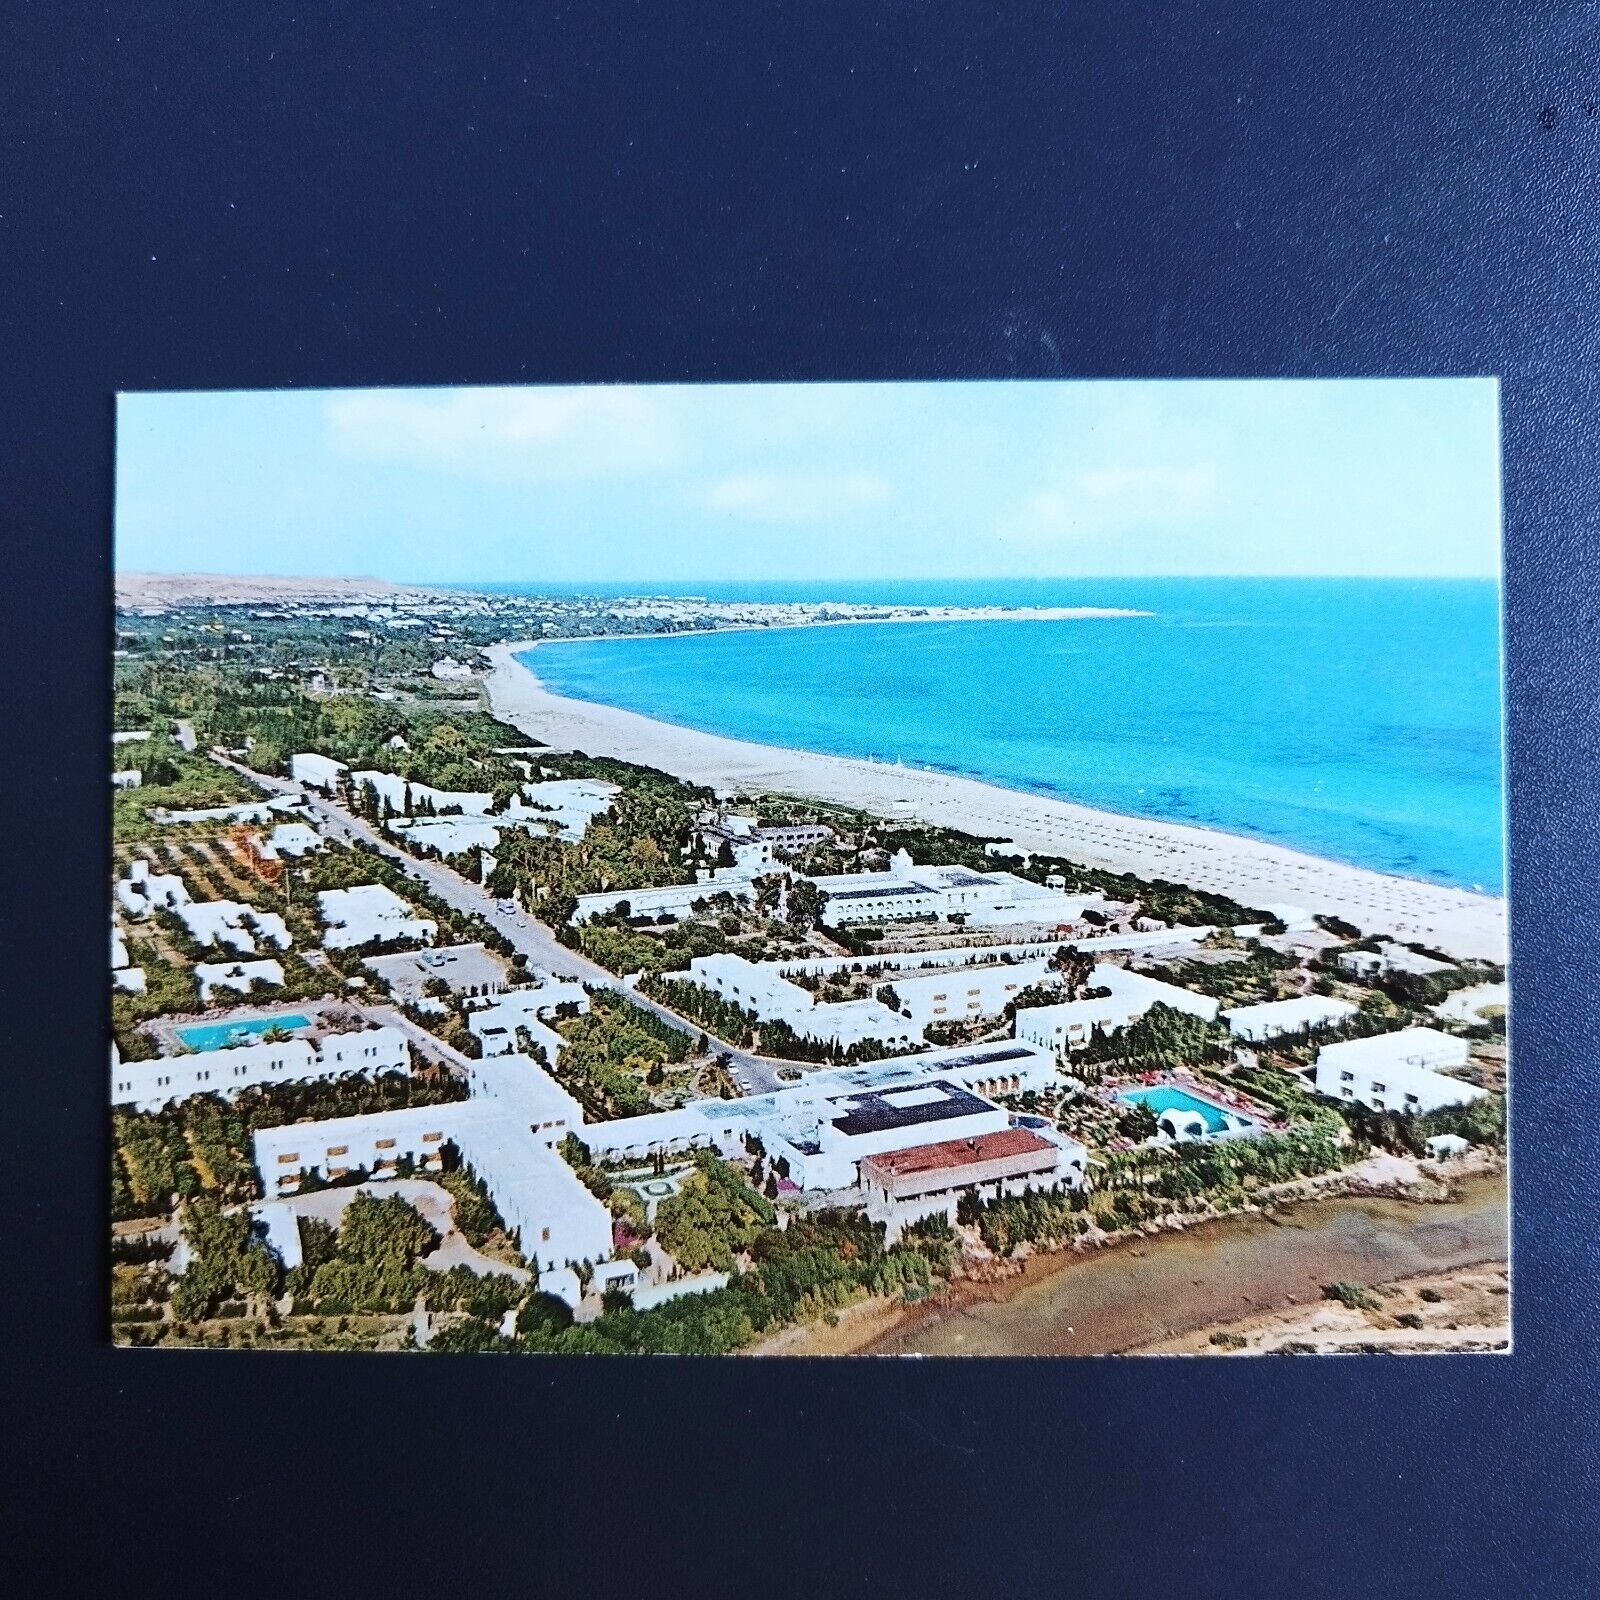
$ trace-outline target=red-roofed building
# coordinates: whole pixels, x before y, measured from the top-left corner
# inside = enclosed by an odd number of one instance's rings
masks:
[[[953,1221],[957,1201],[963,1192],[974,1189],[984,1198],[1083,1184],[1086,1155],[1083,1147],[1058,1135],[1052,1138],[1022,1126],[999,1131],[874,1154],[860,1160],[860,1173],[869,1219],[885,1222],[890,1243],[909,1222],[942,1212]]]

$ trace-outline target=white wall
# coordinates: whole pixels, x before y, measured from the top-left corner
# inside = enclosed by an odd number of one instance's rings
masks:
[[[1358,1102],[1378,1110],[1417,1114],[1481,1099],[1486,1091],[1435,1070],[1439,1066],[1463,1066],[1469,1055],[1467,1041],[1426,1029],[1411,1029],[1392,1034],[1324,1046],[1318,1053],[1314,1080],[1317,1091],[1333,1099]]]
[[[409,1068],[409,1046],[404,1034],[393,1028],[375,1028],[349,1034],[326,1036],[318,1047],[302,1037],[275,1043],[258,1043],[136,1062],[121,1062],[113,1068],[111,1104],[148,1112],[191,1095],[209,1093],[227,1095],[255,1086],[275,1083],[329,1079],[357,1072],[368,1073]]]

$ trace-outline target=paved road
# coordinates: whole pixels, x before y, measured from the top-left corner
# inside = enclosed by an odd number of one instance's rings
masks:
[[[456,911],[478,916],[495,928],[531,965],[590,986],[612,989],[671,1025],[698,1038],[705,1029],[624,983],[621,978],[561,943],[547,926],[519,908],[508,913],[486,889],[466,879],[442,862],[413,857],[367,823],[317,792],[295,781],[261,774],[213,751],[213,758],[268,792],[300,800],[328,836],[346,844],[367,843]],[[710,1036],[713,1048],[727,1055],[735,1082],[747,1093],[762,1093],[785,1086],[779,1070],[809,1070],[805,1065],[766,1058]]]

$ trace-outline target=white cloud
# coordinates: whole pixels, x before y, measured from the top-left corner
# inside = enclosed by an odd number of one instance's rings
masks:
[[[331,445],[346,454],[384,462],[403,461],[501,481],[609,476],[656,470],[672,465],[679,456],[678,434],[668,414],[648,393],[633,387],[574,387],[528,389],[464,388],[446,391],[359,391],[332,397],[324,415]]]
[[[1014,531],[1038,535],[1089,534],[1193,520],[1207,515],[1222,505],[1222,477],[1214,466],[1144,465],[1085,469],[1025,499],[1015,520]]]
[[[732,475],[708,488],[702,502],[711,509],[763,521],[786,522],[807,522],[848,515],[888,503],[893,497],[893,486],[880,475],[863,473],[793,472],[757,472]]]

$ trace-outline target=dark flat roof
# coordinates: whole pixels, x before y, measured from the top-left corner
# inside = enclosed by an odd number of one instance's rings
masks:
[[[946,1058],[939,1063],[940,1068],[953,1069],[976,1065],[984,1065],[1037,1056],[1038,1052],[1030,1048],[1011,1046],[1006,1048],[989,1051],[982,1050]]]
[[[991,1108],[989,1102],[949,1082],[935,1079],[930,1082],[850,1095],[852,1109],[830,1119],[834,1127],[848,1137],[976,1115]],[[914,1104],[895,1104],[893,1098],[936,1089],[944,1096],[938,1100],[921,1100]]]
[[[934,892],[930,886],[910,881],[901,881],[894,884],[873,888],[835,891],[828,891],[829,901],[874,898],[906,894],[925,894]]]

